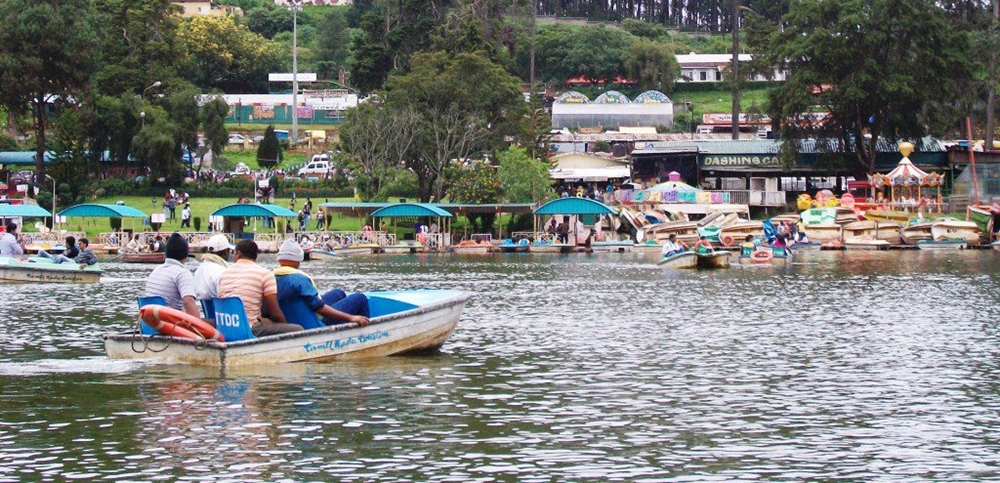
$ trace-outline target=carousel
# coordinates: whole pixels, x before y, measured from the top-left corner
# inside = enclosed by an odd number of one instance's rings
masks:
[[[900,143],[899,150],[903,157],[896,167],[887,174],[874,173],[867,177],[872,191],[872,201],[881,209],[872,211],[890,211],[908,213],[941,212],[942,202],[941,188],[943,180],[943,175],[936,173],[928,173],[915,166],[908,157],[913,151],[913,145],[908,142]]]

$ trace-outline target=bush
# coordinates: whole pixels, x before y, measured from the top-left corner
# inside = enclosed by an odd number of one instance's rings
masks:
[[[201,231],[202,219],[201,217],[193,217],[193,225],[196,232],[200,232]]]

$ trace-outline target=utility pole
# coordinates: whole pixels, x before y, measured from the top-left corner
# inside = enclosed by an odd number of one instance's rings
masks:
[[[295,149],[298,133],[297,111],[298,105],[297,98],[298,89],[297,66],[297,12],[299,9],[301,0],[291,0],[290,5],[293,15],[293,70],[292,74],[293,88],[292,125],[291,137],[289,141],[290,151]]]
[[[733,0],[732,23],[732,65],[731,69],[732,79],[732,118],[731,122],[732,136],[733,140],[739,140],[739,117],[740,113],[739,84],[740,77],[739,70],[739,22],[740,0]]]

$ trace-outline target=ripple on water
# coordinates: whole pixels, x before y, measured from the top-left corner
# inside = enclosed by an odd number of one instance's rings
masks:
[[[439,356],[331,364],[299,364],[225,371],[108,361],[97,334],[129,328],[147,269],[108,263],[105,281],[92,287],[0,286],[6,328],[0,343],[0,481],[70,479],[236,481],[621,481],[874,480],[887,481],[995,479],[1000,465],[997,327],[1000,297],[997,263],[990,252],[968,251],[951,254],[806,252],[790,264],[712,272],[662,270],[643,254],[466,257],[412,256],[362,258],[307,265],[320,285],[360,290],[426,287],[475,291],[456,333]]]

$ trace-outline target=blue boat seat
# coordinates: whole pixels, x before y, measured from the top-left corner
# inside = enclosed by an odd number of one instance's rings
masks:
[[[149,297],[137,297],[138,307],[140,308],[146,305],[153,305],[168,306],[164,298],[160,296],[151,296]],[[140,322],[140,332],[144,335],[155,335],[159,333],[144,322]]]
[[[223,336],[227,342],[232,342],[256,338],[252,332],[251,326],[246,315],[242,300],[236,297],[229,297],[225,298],[217,298],[213,299],[215,322],[215,327]]]
[[[775,258],[783,258],[787,257],[787,252],[786,248],[782,247],[772,247],[772,253]]]
[[[200,303],[206,319],[215,319],[214,301],[213,299],[201,299]]]
[[[741,247],[741,258],[749,258],[755,250],[755,248],[747,247],[743,246],[745,247]]]

